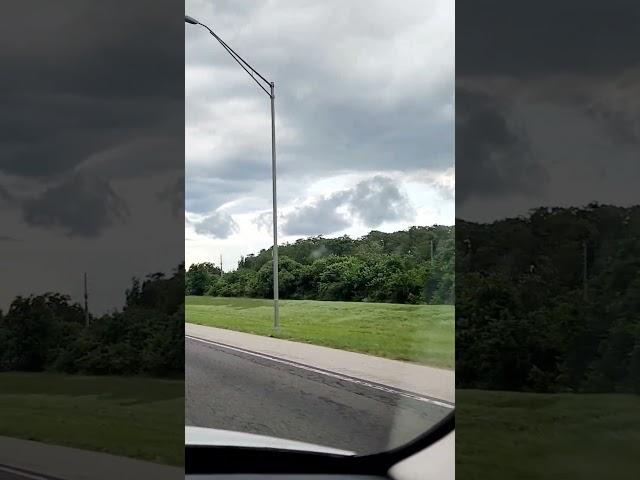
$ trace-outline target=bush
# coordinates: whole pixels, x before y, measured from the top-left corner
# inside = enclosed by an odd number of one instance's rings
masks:
[[[389,234],[375,231],[359,239],[351,239],[347,236],[331,239],[312,237],[281,246],[279,262],[279,296],[284,299],[309,299],[347,301],[361,301],[365,299],[375,302],[451,304],[454,299],[454,227],[435,226],[431,227],[412,227],[408,230]],[[241,258],[237,270],[220,275],[220,270],[211,264],[194,264],[186,273],[186,293],[193,295],[269,298],[273,296],[273,274],[272,251],[269,249]],[[435,246],[435,256],[431,259],[431,241]]]

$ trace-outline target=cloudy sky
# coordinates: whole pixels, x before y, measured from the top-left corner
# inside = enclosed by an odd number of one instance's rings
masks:
[[[50,291],[70,294],[74,300],[81,300],[83,272],[88,272],[91,310],[96,314],[121,306],[132,277],[160,271],[169,272],[183,260],[183,111],[183,29],[182,6],[172,0],[107,3],[70,0],[61,9],[59,3],[46,1],[14,2],[5,6],[0,35],[3,44],[12,46],[0,53],[3,70],[0,81],[0,308],[4,310],[15,296]]]
[[[279,229],[281,243],[312,235],[363,235],[371,230],[394,231],[413,225],[453,224],[454,218],[454,4],[448,0],[381,1],[239,0],[185,0],[185,12],[208,25],[267,79],[275,81],[278,173]],[[186,262],[217,261],[222,253],[225,269],[236,266],[239,257],[271,246],[271,152],[269,99],[204,28],[188,25],[185,31],[185,60]]]
[[[583,206],[594,201],[624,206],[637,205],[640,199],[636,181],[640,176],[638,153],[640,145],[640,55],[637,48],[629,48],[640,43],[640,3],[626,0],[598,1],[579,0],[526,2],[457,0],[456,21],[456,197],[457,217],[484,221],[527,213],[530,208],[541,206]]]

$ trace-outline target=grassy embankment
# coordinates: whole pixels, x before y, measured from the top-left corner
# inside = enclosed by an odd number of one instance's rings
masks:
[[[184,460],[184,381],[142,378],[74,376],[44,373],[0,373],[0,435],[104,452],[173,465],[182,465]]]
[[[638,462],[637,446],[640,442],[640,396],[609,394],[542,394],[472,390],[457,390],[456,395],[456,477],[463,479],[481,479],[490,478],[498,480],[527,479],[551,480],[578,479],[636,479]]]
[[[410,305],[298,300],[282,300],[280,304],[280,338],[303,342],[450,369],[454,367],[454,307],[449,305]],[[187,322],[262,335],[272,335],[273,305],[271,300],[239,298],[191,297],[185,299],[185,314]]]

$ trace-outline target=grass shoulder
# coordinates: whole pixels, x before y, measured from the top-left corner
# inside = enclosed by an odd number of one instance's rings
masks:
[[[368,354],[393,359],[418,363],[443,368],[454,368],[454,307],[450,305],[418,305],[315,301],[309,300],[281,300],[280,305],[280,338]],[[241,298],[201,297],[190,296],[185,298],[185,317],[187,322],[267,336],[273,336],[273,305],[272,300]]]
[[[184,457],[183,431],[184,427],[184,381],[134,377],[88,376],[41,373],[6,372],[0,374],[0,410],[3,418],[0,424],[0,435],[114,454],[176,466],[183,465]]]
[[[456,472],[462,478],[477,478],[480,471],[483,478],[508,479],[603,479],[629,478],[637,460],[636,447],[640,438],[640,419],[637,414],[640,409],[640,396],[616,394],[545,394],[476,390],[456,390]]]

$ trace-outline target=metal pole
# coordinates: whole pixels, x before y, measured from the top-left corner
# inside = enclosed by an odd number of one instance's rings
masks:
[[[278,278],[278,254],[277,231],[277,205],[276,182],[276,158],[275,135],[275,109],[274,105],[275,97],[274,89],[275,87],[274,82],[269,82],[230,47],[216,34],[207,26],[201,23],[189,16],[185,15],[185,22],[190,24],[199,25],[207,29],[211,34],[258,85],[262,90],[270,96],[271,103],[272,143],[272,177],[273,199],[273,235],[274,239],[273,250],[273,278],[274,300],[274,329],[277,333],[279,329],[279,310],[278,299],[279,295]],[[270,84],[270,93],[260,81]],[[254,76],[255,73],[259,79]]]
[[[276,178],[276,152],[275,129],[275,108],[274,103],[275,99],[274,88],[274,82],[270,82],[271,115],[272,137],[272,183],[273,205],[273,283],[274,305],[274,322],[273,327],[275,332],[279,331],[279,292],[278,269],[278,251],[277,228],[277,201]]]
[[[588,301],[588,266],[587,262],[588,258],[587,247],[587,242],[583,240],[583,295],[584,301]]]
[[[85,323],[87,326],[89,322],[88,301],[88,297],[87,278],[87,274],[85,271],[84,276],[84,309]]]

